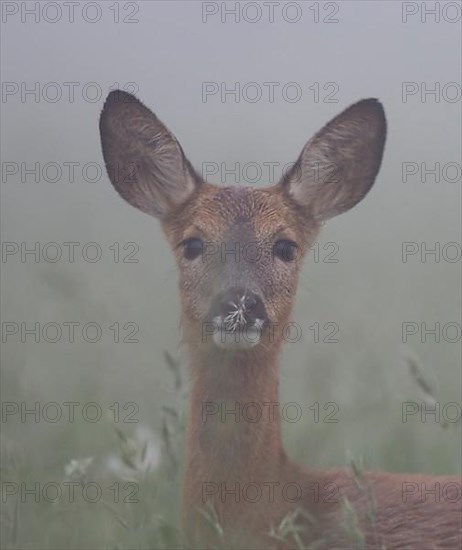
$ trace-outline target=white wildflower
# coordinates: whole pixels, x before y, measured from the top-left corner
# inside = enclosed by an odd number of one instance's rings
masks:
[[[148,474],[157,469],[160,463],[161,457],[161,450],[160,443],[154,434],[147,427],[139,426],[132,437],[127,437],[122,432],[116,431],[119,437],[120,449],[118,453],[111,454],[106,460],[105,465],[110,472],[120,478],[126,481],[135,481],[144,475]]]
[[[88,468],[93,461],[93,457],[89,457],[87,458],[73,459],[64,467],[65,477],[65,481],[83,481],[87,473]]]

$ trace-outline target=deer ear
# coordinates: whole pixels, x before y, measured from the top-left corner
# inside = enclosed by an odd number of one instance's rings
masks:
[[[349,107],[320,130],[305,146],[297,162],[279,184],[297,204],[308,210],[309,214],[320,222],[350,209],[363,199],[372,186],[381,164],[386,134],[386,121],[382,105],[375,99],[365,99]]]
[[[103,155],[110,180],[117,191],[127,202],[144,212],[159,218],[163,218],[188,199],[200,183],[200,179],[184,155],[180,145],[174,137],[153,113],[132,95],[117,89],[109,94],[100,117],[100,132]]]

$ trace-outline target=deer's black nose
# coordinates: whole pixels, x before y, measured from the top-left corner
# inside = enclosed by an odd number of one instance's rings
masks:
[[[262,299],[257,293],[241,288],[231,288],[217,295],[213,302],[211,309],[211,319],[220,318],[221,322],[229,326],[230,330],[236,328],[241,328],[254,325],[257,320],[266,322],[268,319],[265,307]]]

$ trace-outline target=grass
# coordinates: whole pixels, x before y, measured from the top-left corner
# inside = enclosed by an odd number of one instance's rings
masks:
[[[142,549],[168,550],[182,547],[179,517],[180,491],[184,452],[185,409],[188,391],[185,368],[167,351],[163,357],[172,389],[166,403],[160,404],[161,420],[157,430],[141,423],[115,424],[108,419],[95,426],[82,422],[35,443],[34,449],[17,446],[14,438],[25,426],[20,423],[6,425],[2,435],[2,549],[100,548],[117,550]],[[305,550],[302,539],[303,529],[300,524],[304,511],[294,510],[268,533],[276,544],[290,539],[298,550]],[[347,500],[342,500],[343,528],[358,549],[364,547],[364,538],[359,528],[355,511]],[[375,520],[375,498],[363,475],[364,466],[350,457],[349,462],[357,488],[365,494],[370,504],[368,518],[373,528]],[[435,389],[427,382],[417,359],[407,360],[412,382],[422,389],[428,402],[436,402]],[[313,449],[322,441],[332,450],[332,425],[320,423],[300,425],[314,434]],[[443,440],[450,450],[456,427],[445,425],[431,429],[435,441]],[[224,533],[213,509],[207,508],[201,512],[220,539]],[[382,444],[397,449],[396,432],[390,430]],[[288,454],[297,455],[297,445],[288,437]],[[409,443],[418,457],[421,441],[417,437]],[[90,490],[95,484],[102,490],[98,499]],[[75,500],[70,502],[68,490],[73,484]],[[322,451],[317,455],[313,452],[314,462],[322,462]],[[55,493],[56,485],[64,491],[58,499]],[[38,498],[30,491],[39,484]],[[340,465],[346,461],[338,453],[336,459]],[[90,453],[91,443],[96,443],[98,437],[102,440],[94,446],[94,452]],[[438,470],[439,464],[435,453],[434,469]],[[83,452],[77,454],[73,452],[80,446]],[[90,432],[97,426],[97,437]],[[312,544],[309,550],[316,550],[317,544]],[[21,493],[21,486],[29,491]],[[85,444],[87,435],[90,444]]]

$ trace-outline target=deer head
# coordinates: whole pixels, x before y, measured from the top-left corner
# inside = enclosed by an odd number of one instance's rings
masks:
[[[204,181],[185,156],[179,143],[158,118],[132,95],[115,90],[108,96],[101,115],[100,128],[103,154],[111,182],[120,195],[133,206],[159,219],[175,256],[179,271],[183,321],[187,342],[239,352],[260,346],[273,346],[281,340],[280,332],[273,327],[283,327],[290,315],[302,260],[326,220],[355,206],[371,189],[380,166],[385,142],[386,124],[383,108],[376,99],[363,100],[349,107],[320,130],[304,147],[296,163],[277,185],[257,189],[248,187],[219,187]]]

